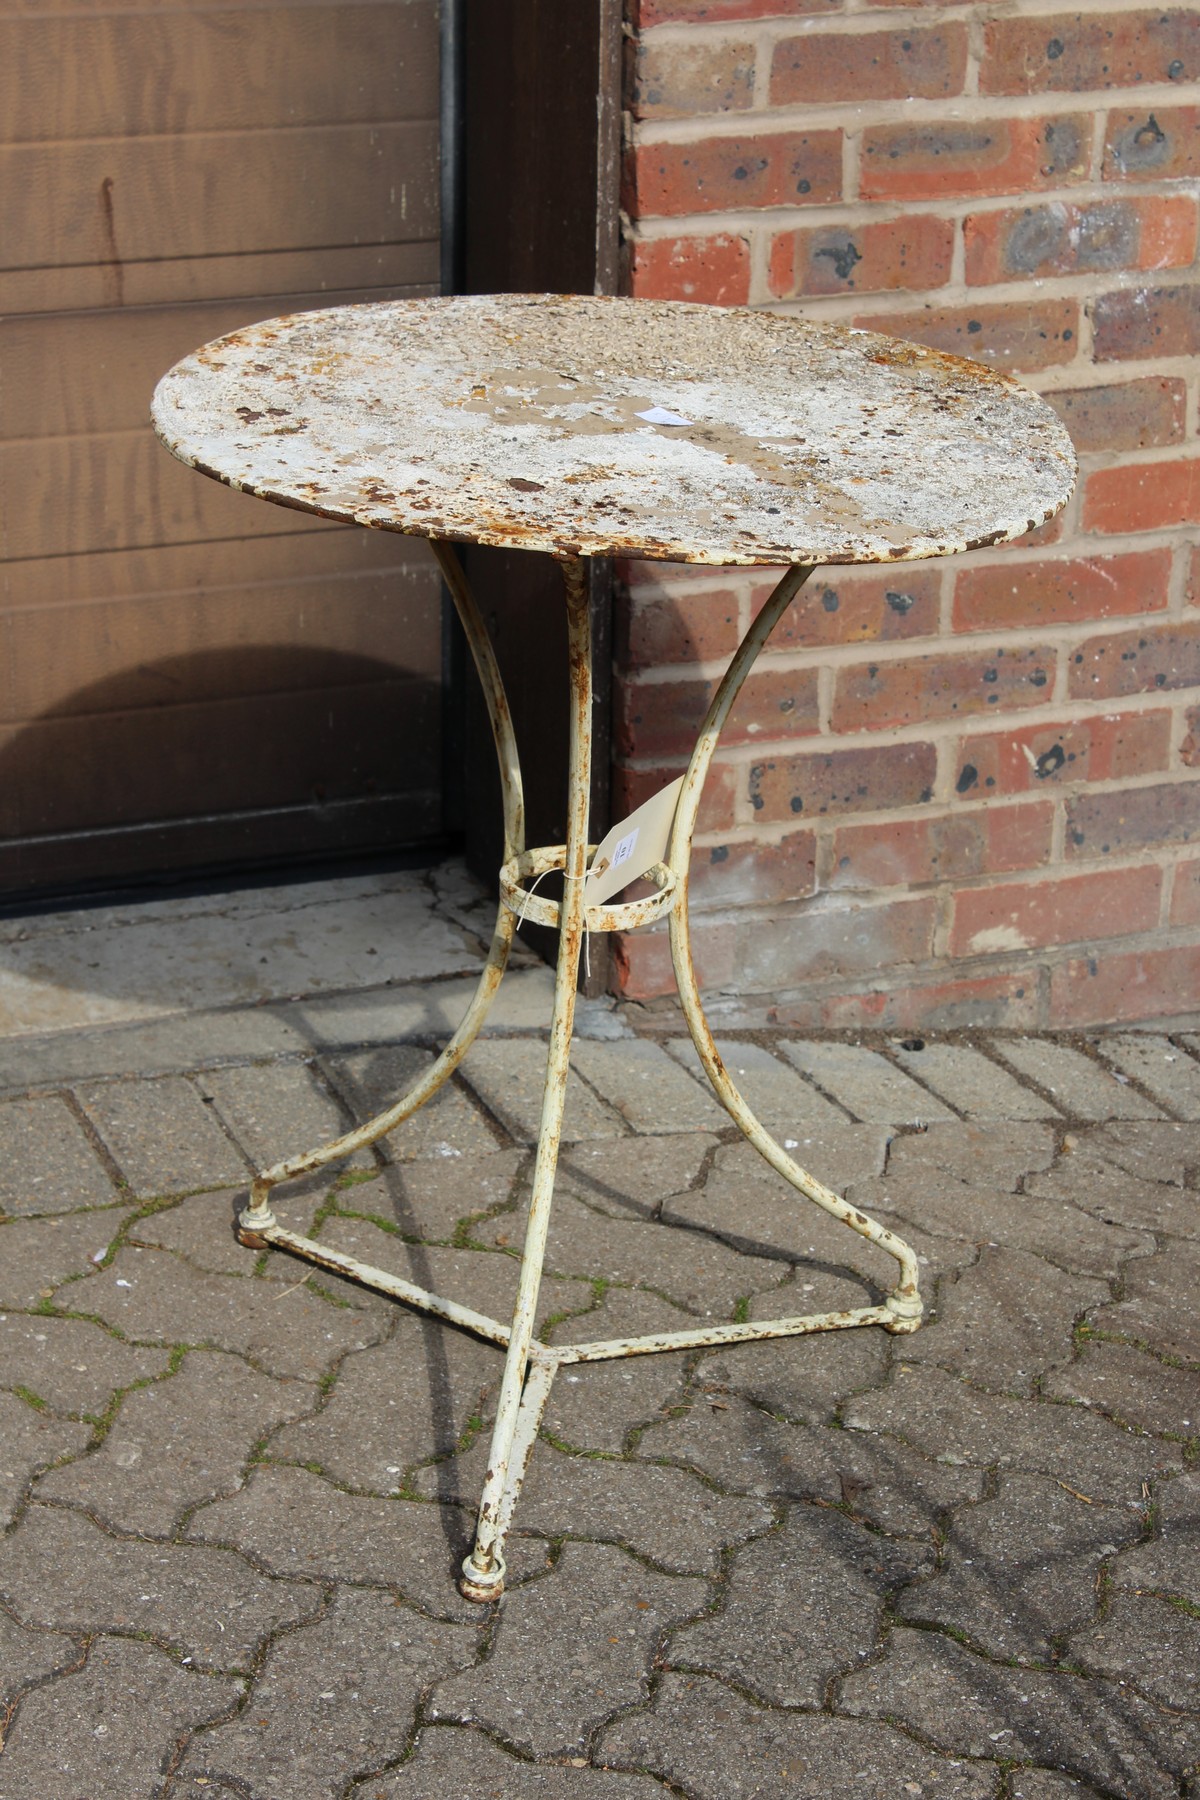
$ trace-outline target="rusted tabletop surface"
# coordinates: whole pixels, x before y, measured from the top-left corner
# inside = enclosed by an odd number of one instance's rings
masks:
[[[229,334],[182,361],[158,384],[154,422],[162,441],[180,460],[241,490],[332,518],[429,537],[539,550],[562,556],[612,554],[719,565],[897,561],[945,554],[1018,537],[1056,513],[1071,491],[1076,464],[1068,436],[1046,403],[1007,378],[968,361],[858,330],[745,310],[607,298],[506,295],[393,302],[292,315]],[[647,421],[646,412],[666,412],[684,423]]]

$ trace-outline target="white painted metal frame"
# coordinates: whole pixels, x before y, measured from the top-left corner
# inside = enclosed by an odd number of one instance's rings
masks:
[[[789,569],[749,629],[713,699],[685,776],[665,863],[650,872],[656,891],[645,900],[585,908],[591,749],[592,667],[585,564],[578,558],[561,559],[566,594],[571,695],[567,844],[526,852],[520,767],[510,714],[493,648],[456,554],[445,544],[432,545],[462,621],[485,695],[499,761],[504,811],[504,862],[499,909],[489,954],[474,996],[459,1026],[432,1067],[386,1111],[327,1145],[277,1164],[256,1178],[238,1228],[244,1243],[282,1248],[504,1347],[505,1364],[473,1549],[463,1565],[460,1589],[473,1601],[497,1600],[505,1583],[504,1543],[554,1377],[561,1365],[874,1325],[895,1333],[917,1330],[922,1314],[916,1259],[910,1247],[802,1169],[756,1119],[723,1065],[701,1004],[692,960],[687,901],[691,844],[707,768],[730,710],[767,637],[813,570],[800,566]],[[799,1193],[895,1258],[899,1279],[882,1304],[763,1322],[729,1323],[649,1336],[546,1347],[533,1336],[561,1133],[583,931],[630,930],[668,913],[672,961],[683,1009],[704,1069],[719,1099],[759,1153]],[[559,929],[559,947],[540,1127],[516,1305],[509,1326],[279,1226],[268,1203],[277,1184],[338,1160],[395,1129],[439,1090],[465,1056],[495,999],[520,913]],[[561,903],[530,893],[523,884],[550,867],[564,872]]]

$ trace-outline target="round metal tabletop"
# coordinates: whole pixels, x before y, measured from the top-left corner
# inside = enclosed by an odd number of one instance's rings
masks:
[[[564,557],[614,554],[721,566],[910,561],[1018,538],[1055,514],[1071,492],[1076,462],[1066,431],[1040,397],[978,364],[868,332],[749,310],[611,298],[502,295],[388,302],[276,318],[218,339],[177,364],[156,389],[152,417],[161,440],[180,460],[238,489],[330,518],[429,537],[539,550]]]

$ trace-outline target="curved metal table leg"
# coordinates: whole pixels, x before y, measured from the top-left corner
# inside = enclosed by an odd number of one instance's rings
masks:
[[[716,692],[690,761],[675,816],[667,861],[678,880],[677,898],[669,920],[671,954],[678,990],[692,1039],[714,1090],[739,1127],[765,1160],[800,1193],[896,1259],[900,1270],[899,1281],[886,1298],[884,1324],[893,1332],[915,1331],[921,1320],[923,1307],[918,1288],[918,1266],[912,1249],[893,1233],[847,1203],[794,1161],[766,1130],[741,1095],[722,1062],[700,999],[692,958],[688,904],[688,880],[692,842],[704,781],[721,731],[743,683],[778,620],[813,570],[803,566],[788,570],[744,638]]]
[[[250,1202],[239,1219],[239,1233],[245,1242],[262,1246],[277,1227],[267,1199],[274,1186],[340,1159],[388,1134],[436,1094],[462,1060],[486,1019],[504,974],[517,923],[510,908],[500,902],[488,956],[474,994],[455,1032],[431,1067],[392,1105],[359,1127],[318,1148],[286,1159],[259,1174],[252,1183]],[[484,694],[496,748],[503,797],[505,861],[524,849],[524,805],[519,758],[506,694],[491,640],[458,558],[451,546],[435,542],[432,546],[464,629]],[[292,1249],[310,1241],[290,1234]]]

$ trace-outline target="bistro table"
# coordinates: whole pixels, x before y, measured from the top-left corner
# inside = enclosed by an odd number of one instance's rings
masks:
[[[1076,473],[1071,443],[1049,406],[1014,382],[977,364],[856,329],[757,312],[611,298],[510,295],[388,302],[273,319],[207,344],[167,373],[154,395],[154,426],[168,450],[200,472],[267,500],[325,517],[429,538],[465,630],[488,706],[502,781],[505,844],[497,919],[486,966],[462,1021],[430,1069],[383,1113],[328,1145],[277,1164],[256,1178],[238,1226],[243,1242],[284,1248],[489,1340],[507,1353],[476,1536],[459,1583],[468,1598],[493,1601],[504,1590],[504,1541],[552,1382],[562,1365],[867,1325],[908,1333],[921,1321],[917,1261],[910,1247],[800,1167],[760,1124],[723,1067],[700,1002],[690,948],[687,895],[690,848],[705,776],[726,717],[760,649],[817,565],[905,562],[1006,542],[1036,528],[1066,503]],[[880,1304],[765,1322],[727,1323],[645,1337],[547,1347],[532,1337],[561,1130],[583,932],[631,930],[665,915],[682,1010],[715,1093],[759,1153],[796,1191],[895,1258],[897,1282]],[[373,1142],[415,1112],[452,1074],[485,1021],[521,917],[559,929],[557,968],[540,1128],[515,1312],[507,1325],[279,1226],[268,1203],[272,1188]],[[678,793],[665,798],[652,866],[631,856],[627,872],[648,875],[650,896],[619,904],[613,870],[603,900],[588,895],[592,671],[585,559],[599,554],[709,565],[774,566],[784,571],[720,681]],[[520,763],[494,651],[452,543],[526,548],[555,556],[565,581],[571,706],[566,845],[525,848]],[[535,890],[549,871],[561,873],[561,901]]]

